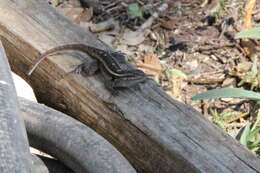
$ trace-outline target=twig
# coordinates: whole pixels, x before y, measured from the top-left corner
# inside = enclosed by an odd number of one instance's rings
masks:
[[[255,7],[256,0],[247,0],[247,3],[245,9],[245,13],[244,20],[243,29],[246,29],[251,28],[252,24],[251,21],[254,7]]]
[[[148,20],[142,24],[140,28],[139,27],[138,32],[141,32],[148,28],[150,28],[153,23],[155,19],[159,17],[159,13],[163,12],[164,11],[168,8],[168,4],[166,3],[162,4],[158,9],[158,12],[154,12],[150,18],[148,18]]]

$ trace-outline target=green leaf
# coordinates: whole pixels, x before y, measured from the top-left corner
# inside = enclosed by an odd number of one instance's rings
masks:
[[[210,109],[210,112],[212,116],[212,120],[214,124],[215,124],[221,128],[224,129],[225,127],[225,123],[223,119],[219,113],[218,114],[217,110]]]
[[[256,121],[253,126],[252,129],[252,131],[256,129],[257,127],[258,129],[258,125],[260,122],[260,114],[258,114],[256,120]]]
[[[260,93],[255,92],[242,89],[238,88],[224,88],[220,89],[216,89],[212,90],[202,93],[196,95],[192,97],[192,100],[201,100],[206,99],[223,98],[236,98],[247,99],[256,100],[260,100]]]
[[[240,139],[240,143],[243,145],[247,146],[247,140],[248,136],[250,133],[250,127],[251,123],[248,123],[244,129],[241,135]]]
[[[170,68],[166,70],[166,76],[169,78],[173,77],[171,76],[180,77],[186,79],[187,79],[187,75],[183,72],[177,69],[171,68]]]
[[[252,149],[253,148],[260,147],[260,137],[258,138],[257,138],[255,142],[251,144]]]
[[[128,8],[128,15],[133,18],[139,17],[142,18],[143,16],[142,10],[141,9],[138,4],[139,3],[133,3],[129,5]]]
[[[236,34],[235,38],[239,39],[240,38],[252,38],[259,39],[260,37],[260,27],[256,27],[254,28],[248,29],[240,32]]]

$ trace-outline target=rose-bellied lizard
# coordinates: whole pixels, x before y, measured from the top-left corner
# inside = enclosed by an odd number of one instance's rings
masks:
[[[87,54],[99,62],[100,66],[100,70],[101,70],[105,79],[105,86],[110,90],[115,91],[115,89],[124,88],[129,88],[134,86],[140,83],[146,81],[147,77],[144,72],[140,70],[128,67],[123,55],[117,52],[111,52],[92,47],[85,44],[77,43],[72,43],[74,44],[69,44],[58,46],[48,50],[37,58],[36,62],[28,73],[30,76],[32,73],[41,62],[50,55],[59,52],[69,50],[74,50],[82,52]],[[85,62],[79,66],[79,70],[89,74],[89,62]],[[97,69],[93,70],[96,71]]]

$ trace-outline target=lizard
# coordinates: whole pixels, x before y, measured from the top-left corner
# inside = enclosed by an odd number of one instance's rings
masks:
[[[120,53],[116,52],[111,52],[99,49],[85,44],[79,43],[74,43],[70,44],[67,44],[55,47],[48,50],[39,56],[28,73],[30,76],[32,73],[42,61],[48,57],[48,56],[58,52],[69,50],[74,50],[82,52],[87,54],[99,62],[101,71],[105,79],[105,86],[110,90],[115,91],[115,89],[124,88],[129,88],[134,86],[140,83],[140,82],[144,82],[147,78],[144,72],[138,69],[130,68],[127,65],[124,69],[122,65],[126,65],[127,63],[124,56]],[[84,72],[89,75],[89,62],[84,62],[76,68],[78,72]],[[92,75],[97,69],[92,70]]]

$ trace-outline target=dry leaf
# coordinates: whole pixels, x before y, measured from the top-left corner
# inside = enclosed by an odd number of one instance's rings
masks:
[[[99,34],[98,37],[99,39],[111,47],[113,47],[113,42],[115,41],[115,37],[106,33],[107,32],[103,32]]]
[[[73,21],[76,21],[79,16],[81,15],[84,10],[84,9],[80,7],[76,8],[72,7],[69,7],[65,8],[58,8],[59,11],[64,15],[69,18]]]
[[[255,6],[256,0],[247,0],[246,6],[245,9],[244,21],[243,26],[243,30],[251,28],[252,24],[252,19],[253,11]],[[246,39],[245,39],[243,40],[242,40],[241,44],[243,47],[243,49],[247,56],[251,57],[252,55],[256,53],[255,49],[255,45],[250,41]]]
[[[76,23],[87,22],[89,22],[93,16],[93,8],[85,8],[77,18],[75,19]]]
[[[91,31],[95,33],[100,32],[102,32],[114,29],[116,24],[115,20],[112,18],[111,18],[107,20],[96,24],[91,26],[90,29]]]
[[[145,33],[141,31],[140,32],[138,31],[133,32],[133,31],[126,29],[124,33],[123,38],[126,44],[128,45],[135,46],[141,44],[145,39]]]
[[[162,67],[160,63],[160,61],[157,55],[153,53],[146,53],[144,56],[144,61],[137,64],[137,66],[143,70],[146,74],[151,75],[155,77],[155,79],[159,79],[159,75],[160,76],[162,71]]]
[[[170,91],[169,89],[168,94],[172,96],[180,101],[182,101],[182,90],[185,85],[184,81],[187,80],[187,75],[181,71],[177,69],[171,68],[170,68],[165,71],[167,79],[168,79],[170,86]]]
[[[161,26],[166,29],[172,30],[176,29],[178,23],[180,22],[178,18],[166,18],[168,19],[163,19],[161,22]]]

